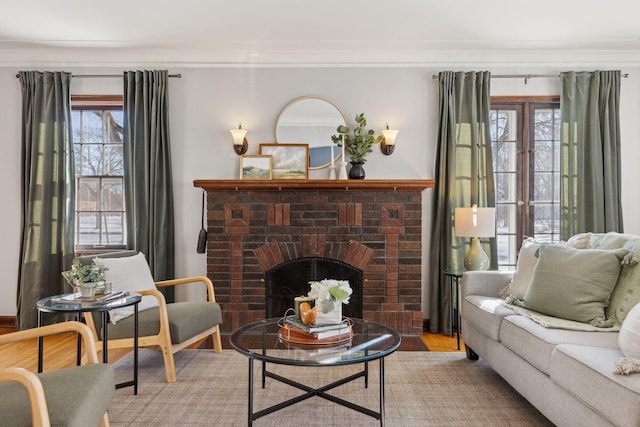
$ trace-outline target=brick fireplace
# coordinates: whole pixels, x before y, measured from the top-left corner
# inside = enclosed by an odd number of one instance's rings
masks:
[[[311,257],[336,260],[362,271],[362,318],[389,325],[403,335],[421,335],[423,322],[421,309],[422,191],[434,185],[432,180],[403,180],[329,181],[323,180],[293,181],[197,180],[193,184],[207,191],[207,223],[209,240],[207,246],[207,273],[214,283],[217,301],[221,304],[224,316],[223,333],[227,334],[245,324],[265,318],[266,300],[265,273],[287,261]]]

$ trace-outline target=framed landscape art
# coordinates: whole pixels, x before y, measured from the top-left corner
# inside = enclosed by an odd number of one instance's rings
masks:
[[[272,155],[243,155],[240,159],[240,179],[272,179]]]
[[[309,148],[307,144],[266,144],[264,143],[260,145],[260,155],[272,155],[272,179],[308,179]]]

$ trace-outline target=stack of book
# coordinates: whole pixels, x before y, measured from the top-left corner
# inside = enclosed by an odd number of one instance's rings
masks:
[[[345,319],[339,324],[307,325],[303,324],[299,318],[295,316],[286,316],[283,323],[279,329],[279,336],[286,341],[308,344],[331,344],[343,342],[352,338],[353,334],[351,322],[349,319]]]
[[[51,299],[51,303],[58,304],[73,305],[86,306],[106,304],[118,299],[128,296],[128,292],[124,291],[112,291],[105,294],[96,295],[92,297],[82,297],[80,293],[66,294],[55,297]]]

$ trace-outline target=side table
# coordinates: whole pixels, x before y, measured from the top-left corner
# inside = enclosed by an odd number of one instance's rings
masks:
[[[444,271],[444,275],[449,278],[450,296],[450,313],[451,335],[452,338],[454,334],[454,325],[457,338],[457,349],[460,350],[460,323],[459,300],[458,302],[459,294],[459,281],[463,274],[463,272],[453,271]]]
[[[130,306],[134,306],[134,365],[133,380],[116,384],[116,388],[134,386],[134,395],[137,395],[138,375],[138,305],[142,299],[141,295],[134,293],[127,293],[121,297],[110,300],[103,303],[99,302],[87,302],[71,300],[67,302],[57,302],[62,298],[70,294],[57,295],[44,298],[36,302],[37,312],[37,318],[38,326],[43,326],[43,313],[76,313],[76,320],[81,321],[81,317],[83,313],[100,312],[102,316],[103,348],[103,362],[108,364],[108,325],[109,321],[108,314],[109,310]],[[43,337],[38,338],[38,372],[42,372],[43,368]],[[78,336],[77,359],[77,364],[80,365],[81,361],[81,340]]]

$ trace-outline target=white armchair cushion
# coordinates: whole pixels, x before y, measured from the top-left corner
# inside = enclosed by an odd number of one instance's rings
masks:
[[[156,289],[154,280],[152,276],[146,259],[143,253],[140,252],[133,256],[117,258],[94,258],[95,265],[103,266],[107,268],[105,271],[105,281],[111,282],[113,291],[122,291],[137,292],[141,290]],[[110,310],[109,313],[111,322],[115,324],[116,322],[133,314],[134,310],[133,306]],[[159,305],[157,299],[152,296],[144,296],[138,306],[139,312]]]

